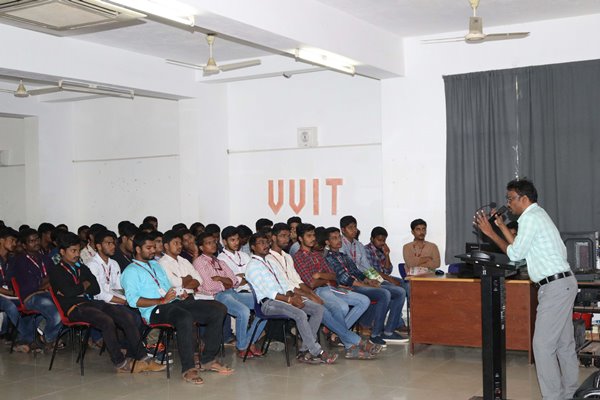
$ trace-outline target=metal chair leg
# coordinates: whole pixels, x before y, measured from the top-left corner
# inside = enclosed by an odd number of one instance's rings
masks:
[[[80,355],[80,368],[81,376],[84,376],[84,360],[88,344],[89,337],[91,332],[91,327],[84,328],[85,330],[85,335],[83,335],[83,330],[80,330],[79,335],[80,333],[80,338],[83,337],[83,338],[80,345],[81,346]]]
[[[168,379],[170,379],[169,355],[169,345],[170,339],[172,336],[172,332],[170,329],[166,332],[165,347],[165,353],[164,358],[166,361],[167,380]],[[157,344],[157,349],[158,347],[158,342]],[[163,331],[162,329],[161,332]]]
[[[49,366],[49,370],[53,369],[52,368],[55,357],[56,354],[59,341],[59,340],[64,333],[64,329],[65,330],[64,326],[61,326],[59,333],[55,341],[52,355],[50,364]]]
[[[285,320],[283,326],[283,337],[285,352],[287,366],[290,367],[290,363],[289,352],[288,343],[286,335],[287,328],[288,324],[287,320]]]

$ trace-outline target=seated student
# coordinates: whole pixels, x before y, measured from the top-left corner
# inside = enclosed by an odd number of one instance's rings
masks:
[[[199,256],[199,250],[197,245],[195,241],[195,236],[187,229],[172,229],[181,234],[183,248],[180,255],[191,263]]]
[[[208,232],[204,232],[198,236],[198,242],[202,255],[194,261],[194,267],[203,279],[201,285],[203,292],[214,295],[215,299],[226,306],[229,314],[236,318],[236,331],[238,356],[243,358],[246,348],[251,344],[249,356],[262,356],[262,352],[252,343],[249,343],[251,335],[259,320],[255,318],[252,326],[248,326],[251,311],[254,307],[254,300],[251,293],[242,293],[235,290],[244,279],[236,276],[226,263],[215,257],[217,249],[215,238]],[[266,322],[265,321],[258,329],[254,340],[258,340]]]
[[[120,282],[121,274],[121,270],[118,263],[112,257],[115,255],[117,238],[115,233],[111,231],[106,230],[95,235],[95,246],[96,254],[89,262],[87,266],[95,277],[98,283],[100,290],[98,294],[94,295],[94,299],[114,304],[126,305],[125,297],[122,293],[123,290]]]
[[[199,287],[202,279],[191,263],[186,259],[180,256],[182,249],[182,235],[178,232],[169,229],[163,236],[164,255],[158,262],[167,274],[172,287],[185,290],[192,295]]]
[[[143,219],[142,224],[147,224],[151,225],[153,229],[151,230],[156,231],[158,230],[158,219],[154,216],[147,216]]]
[[[290,242],[288,250],[289,254],[293,257],[296,252],[300,249],[300,243],[298,242],[296,229],[298,225],[302,223],[302,219],[298,216],[295,216],[288,218],[287,223],[290,228]]]
[[[243,252],[239,251],[240,243],[240,238],[238,228],[231,226],[227,226],[221,233],[223,245],[223,251],[219,254],[217,258],[225,263],[234,273],[238,277],[243,281],[236,290],[239,291],[245,291],[249,292],[250,290],[244,279],[245,277],[246,266],[250,260],[250,256]]]
[[[199,222],[196,222],[192,224],[189,229],[196,238],[200,233],[201,233],[205,231],[205,226],[203,223]]]
[[[87,245],[88,241],[87,242],[87,237],[89,230],[90,229],[88,225],[83,225],[78,228],[77,233],[80,238],[81,247],[83,248]]]
[[[249,245],[249,239],[252,235],[253,233],[251,229],[247,226],[242,224],[237,226],[238,232],[239,232],[240,244],[240,251],[244,252],[250,256],[251,255],[251,251]]]
[[[143,223],[139,225],[138,229],[140,232],[147,233],[151,233],[155,231],[154,226],[153,224],[147,223]]]
[[[333,364],[337,358],[337,354],[324,352],[317,340],[318,331],[323,317],[324,307],[289,290],[284,276],[277,268],[273,268],[265,259],[269,252],[269,240],[264,233],[257,233],[252,235],[249,241],[252,253],[252,258],[247,267],[246,278],[251,285],[257,298],[261,304],[261,311],[266,315],[284,315],[294,320],[302,341],[298,357],[299,361],[312,364]]]
[[[439,251],[436,245],[430,242],[425,241],[425,237],[427,232],[427,223],[421,219],[416,219],[410,223],[411,232],[414,236],[414,240],[404,245],[403,250],[403,254],[407,275],[417,275],[435,271],[440,265],[440,256]]]
[[[150,323],[168,323],[175,326],[177,333],[177,341],[178,351],[182,366],[182,376],[185,381],[195,384],[203,383],[194,361],[194,352],[200,349],[195,343],[195,322],[205,325],[204,348],[201,358],[201,362],[205,369],[227,375],[232,374],[233,370],[221,364],[216,359],[221,343],[223,321],[227,312],[225,306],[218,302],[210,300],[195,300],[184,291],[179,294],[172,286],[164,270],[154,259],[154,243],[147,234],[140,233],[134,237],[135,260],[122,272],[121,283],[124,289],[127,301],[130,306],[139,309],[144,320]]]
[[[4,312],[12,324],[18,328],[17,344],[14,349],[18,352],[29,352],[30,348],[28,343],[24,341],[31,333],[33,329],[33,317],[21,318],[20,314],[17,308],[19,304],[18,300],[15,296],[9,277],[8,268],[8,261],[9,255],[15,251],[17,239],[19,233],[11,228],[0,228],[0,313]],[[5,333],[8,326],[6,319],[0,328],[0,333]]]
[[[133,239],[138,232],[137,227],[132,223],[124,223],[119,229],[119,243],[115,250],[115,254],[112,258],[118,263],[122,272],[129,265],[130,265],[134,257],[133,252]]]
[[[80,249],[78,236],[73,233],[66,233],[60,237],[59,244],[60,261],[56,264],[49,266],[48,271],[51,285],[63,311],[72,322],[86,322],[101,330],[106,348],[115,367],[118,372],[130,372],[133,359],[140,360],[136,365],[134,372],[153,371],[163,371],[167,366],[149,362],[146,358],[145,350],[140,344],[140,334],[135,321],[135,315],[125,308],[92,298],[100,292],[100,288],[95,277],[85,264],[79,262]],[[123,355],[117,334],[117,328],[121,329],[125,334],[127,345],[127,354]]]
[[[60,317],[56,308],[48,291],[49,285],[48,270],[52,263],[49,258],[40,254],[40,241],[39,236],[36,230],[29,228],[25,228],[21,233],[20,241],[23,243],[23,252],[15,256],[13,260],[13,264],[9,267],[9,278],[15,278],[20,288],[20,293],[26,307],[40,312],[46,323],[43,334],[42,341],[46,343],[46,349],[52,349],[60,329],[61,324]],[[23,333],[27,334],[23,338],[24,343],[30,343],[34,342],[33,329]],[[61,343],[60,348],[65,346]]]
[[[385,280],[397,286],[402,286],[402,280],[391,276],[393,270],[393,266],[390,257],[390,250],[386,242],[388,235],[387,229],[377,226],[371,232],[370,243],[365,246],[366,255],[369,263]]]
[[[261,232],[266,229],[269,230],[271,229],[273,225],[273,221],[270,220],[266,218],[261,218],[257,220],[255,224],[256,232]]]
[[[317,303],[325,306],[323,318],[323,324],[339,337],[346,350],[345,359],[371,359],[380,348],[366,340],[362,340],[357,334],[349,330],[368,307],[370,303],[369,299],[365,296],[338,288],[332,289],[327,285],[325,280],[314,279],[314,275],[330,274],[329,278],[335,279],[335,273],[328,268],[321,254],[317,254],[315,258],[320,266],[304,268],[306,275],[312,275],[311,284],[323,282],[323,286],[317,287],[317,291],[324,296],[320,297],[307,283],[303,282],[295,268],[294,261],[291,256],[282,250],[288,245],[290,237],[290,227],[284,223],[278,223],[273,226],[272,233],[271,248],[265,260],[284,275],[288,286],[288,290],[305,297]],[[313,235],[309,232],[303,231],[303,247],[297,255],[303,254],[305,249],[310,249]],[[311,227],[312,225],[300,225],[302,229]]]
[[[164,255],[163,236],[163,233],[159,231],[155,230],[149,233],[152,239],[155,243],[155,260],[159,262],[160,258]]]
[[[96,223],[91,225],[89,230],[87,239],[88,241],[87,245],[81,251],[81,261],[86,265],[93,257],[96,253],[95,249],[94,240],[95,235],[107,229],[104,225]]]
[[[340,252],[342,245],[342,241],[339,229],[332,227],[327,229],[327,238],[326,243],[328,250],[325,258],[327,262],[336,272],[338,284],[342,285],[367,296],[371,300],[377,303],[370,306],[374,325],[371,334],[371,341],[382,346],[386,344],[385,340],[391,340],[405,342],[407,338],[394,331],[401,326],[401,314],[405,299],[404,289],[390,284],[367,278],[357,267],[352,259],[345,253]],[[389,316],[386,322],[386,315],[389,310]]]
[[[39,225],[37,232],[40,237],[40,253],[43,255],[50,255],[53,248],[51,234],[55,227],[52,223],[44,222]]]

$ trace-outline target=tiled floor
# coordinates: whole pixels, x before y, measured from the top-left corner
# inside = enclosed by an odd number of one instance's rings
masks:
[[[0,348],[0,398],[20,400],[31,399],[84,399],[88,400],[127,399],[180,399],[201,396],[203,400],[226,399],[288,400],[318,398],[353,400],[417,400],[468,399],[473,395],[482,395],[480,349],[433,346],[420,346],[416,355],[410,357],[408,345],[389,345],[375,361],[352,361],[341,358],[335,365],[311,366],[294,362],[290,368],[286,368],[283,352],[270,352],[266,358],[250,360],[244,364],[233,356],[231,347],[226,349],[226,362],[236,368],[236,374],[227,377],[209,373],[202,373],[205,383],[199,386],[184,383],[180,377],[180,368],[176,361],[171,379],[167,381],[165,372],[135,375],[114,373],[106,354],[99,356],[97,350],[90,351],[86,357],[86,374],[82,378],[70,348],[59,352],[52,371],[48,371],[50,355],[8,354],[8,348]],[[527,355],[521,352],[510,352],[507,356],[507,393],[511,400],[540,398],[534,367],[527,364]],[[580,381],[593,372],[594,368],[580,368]]]

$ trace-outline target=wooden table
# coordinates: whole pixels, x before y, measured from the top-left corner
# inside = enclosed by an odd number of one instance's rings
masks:
[[[434,344],[454,346],[481,347],[481,296],[479,279],[469,279],[431,276],[410,277],[410,319],[411,327],[410,350],[413,355],[416,344]],[[529,362],[533,362],[532,342],[537,304],[537,290],[529,280],[506,280],[506,349],[511,350],[523,350],[528,352]]]

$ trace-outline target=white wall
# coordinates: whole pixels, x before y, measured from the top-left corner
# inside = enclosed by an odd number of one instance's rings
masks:
[[[409,222],[416,217],[423,217],[428,223],[428,238],[438,244],[443,255],[445,240],[445,213],[453,211],[445,208],[445,105],[443,75],[592,59],[600,58],[600,48],[596,39],[600,36],[600,15],[547,21],[489,29],[489,33],[512,31],[531,31],[531,36],[525,39],[470,45],[461,42],[431,45],[422,45],[419,37],[405,40],[406,77],[382,81],[382,119],[384,159],[384,212],[386,224],[402,228],[394,230],[394,237],[390,238],[396,247],[412,239],[409,230]]]
[[[253,228],[255,220],[264,216],[280,223],[295,214],[289,203],[289,179],[296,180],[296,204],[299,200],[300,179],[306,179],[306,204],[299,214],[306,221],[316,225],[339,226],[339,217],[348,214],[356,215],[359,227],[367,238],[373,226],[382,224],[381,169],[381,95],[379,82],[359,77],[350,77],[329,72],[320,72],[315,74],[296,75],[289,79],[281,77],[229,84],[228,96],[229,168],[229,180],[231,223],[244,223]],[[318,127],[318,146],[333,146],[324,148],[297,150],[297,130],[301,127]],[[268,205],[268,180],[274,180],[274,201],[278,200],[278,179],[284,179],[284,203],[276,214]],[[327,178],[342,178],[344,184],[338,187],[337,214],[333,215],[331,207],[331,186],[326,185]],[[319,212],[316,216],[313,204],[313,179],[319,179]]]
[[[25,207],[22,206],[25,195],[25,122],[23,118],[14,118],[0,117],[0,217],[6,224],[15,225],[24,223],[25,219]]]

